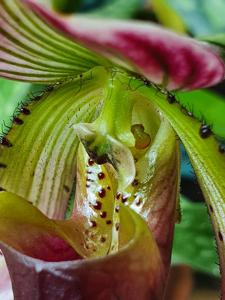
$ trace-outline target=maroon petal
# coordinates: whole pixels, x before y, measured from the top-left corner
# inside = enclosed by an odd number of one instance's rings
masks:
[[[24,0],[34,12],[35,12],[53,27],[68,36],[73,40],[101,54],[117,63],[121,64],[140,73],[153,82],[160,84],[171,90],[178,89],[193,89],[213,85],[224,79],[225,66],[222,60],[213,48],[205,43],[202,43],[190,38],[180,36],[153,24],[141,22],[130,22],[114,20],[109,21],[105,20],[93,19],[75,16],[66,17],[55,13],[36,3],[32,0]]]
[[[10,272],[12,280],[15,299],[50,300],[72,300],[77,299],[88,300],[92,299],[101,300],[112,299],[135,300],[161,300],[162,297],[164,281],[152,271],[148,270],[149,264],[154,263],[153,261],[147,261],[147,257],[139,252],[129,257],[124,252],[124,255],[108,257],[102,260],[76,262],[48,263],[23,255],[11,248],[1,245],[3,249]],[[136,263],[136,259],[142,259],[142,264],[146,262],[146,270],[140,269]],[[158,258],[154,258],[156,262]]]
[[[81,299],[83,300],[96,299],[100,299],[147,300],[162,300],[165,283],[165,271],[158,248],[153,237],[149,231],[146,223],[143,219],[130,209],[122,207],[120,211],[121,223],[120,231],[122,243],[118,252],[106,256],[93,259],[82,259],[70,261],[64,261],[61,250],[55,248],[55,242],[51,245],[44,240],[36,241],[35,237],[45,232],[51,234],[54,230],[62,239],[63,235],[65,239],[70,244],[76,244],[78,231],[72,230],[67,221],[55,222],[50,220],[45,217],[36,209],[21,199],[17,206],[16,201],[17,197],[8,193],[3,193],[1,197],[0,213],[1,217],[0,221],[0,245],[5,257],[8,268],[10,273],[15,299],[67,300]],[[41,257],[44,259],[37,259],[36,252],[43,245],[45,248],[49,246],[50,251],[54,251],[63,261],[51,262],[46,261],[46,253],[42,252]],[[7,210],[12,204],[16,204],[17,209],[14,212],[13,209]],[[26,247],[26,245],[31,245],[32,241],[33,249]],[[34,214],[34,222],[32,217]],[[17,219],[17,212],[19,216]],[[26,236],[27,240],[23,237]]]
[[[5,192],[0,192],[0,241],[16,249],[22,253],[29,256],[46,261],[67,261],[73,259],[80,259],[81,257],[68,242],[64,240],[64,235],[57,222],[49,219],[28,202],[21,198],[11,193]]]

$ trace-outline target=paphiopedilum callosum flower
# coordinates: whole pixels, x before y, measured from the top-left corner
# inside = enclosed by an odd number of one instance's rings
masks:
[[[223,234],[225,234],[223,217],[225,188],[223,180],[225,173],[225,160],[213,136],[203,139],[199,132],[200,123],[183,112],[170,90],[194,89],[215,84],[224,79],[224,65],[218,49],[186,37],[179,36],[154,25],[146,23],[89,19],[77,16],[61,16],[34,1],[2,0],[0,4],[0,75],[12,79],[49,85],[46,89],[18,107],[12,119],[12,127],[6,135],[1,137],[0,160],[0,243],[10,274],[15,299],[124,299],[163,299],[169,268],[174,224],[179,218],[178,194],[179,190],[179,137],[185,146],[190,156],[209,206],[217,238],[221,261],[222,281],[222,294],[224,290],[223,272],[224,250]],[[2,255],[0,290],[4,300],[13,298]],[[72,212],[68,213],[68,202],[73,203]]]

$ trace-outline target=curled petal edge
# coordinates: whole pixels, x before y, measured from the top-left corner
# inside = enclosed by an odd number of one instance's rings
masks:
[[[214,85],[224,79],[225,70],[225,66],[216,49],[211,47],[205,43],[199,42],[193,39],[181,36],[150,23],[112,20],[104,20],[86,18],[81,16],[64,16],[54,12],[39,4],[32,0],[24,0],[23,2],[34,12],[46,22],[72,40],[106,57],[114,62],[143,75],[148,79],[170,90],[179,90],[177,89],[189,90]]]

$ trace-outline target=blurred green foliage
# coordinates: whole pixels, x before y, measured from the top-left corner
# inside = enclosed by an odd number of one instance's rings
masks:
[[[76,11],[81,8],[80,7],[82,2],[82,0],[50,0],[52,1],[52,5],[54,9],[61,12],[68,13]]]
[[[214,275],[215,276],[219,276],[218,259],[216,251],[216,248],[213,236],[212,228],[207,211],[206,207],[201,203],[195,203],[188,201],[184,198],[181,199],[182,219],[181,223],[175,226],[175,234],[173,247],[172,260],[172,264],[186,264],[190,266],[194,269],[203,272]]]
[[[36,84],[25,83],[16,81],[9,80],[2,78],[0,78],[0,124],[4,123],[9,124],[15,110],[18,105],[19,104],[33,97],[36,93],[40,93],[45,87],[44,85]],[[0,133],[2,129],[0,126]]]
[[[18,103],[23,100],[29,91],[31,87],[31,84],[27,83],[23,83],[14,81],[7,80],[2,78],[0,78],[0,122],[3,120],[8,120],[10,116],[12,116],[13,113]]]
[[[107,18],[128,19],[133,17],[137,12],[137,11],[143,7],[144,1],[138,0],[129,0],[129,4],[127,1],[121,0],[113,0],[109,2],[108,2],[94,10],[88,13],[92,16],[106,18]]]
[[[171,7],[182,17],[183,21],[190,32],[195,36],[210,35],[210,34],[223,33],[225,32],[225,21],[224,17],[225,7],[225,1],[223,0],[180,0],[166,0]]]
[[[166,0],[151,0],[150,2],[155,14],[156,14],[158,21],[163,25],[177,32],[181,33],[185,33],[186,31],[186,29],[182,19],[181,18]]]
[[[91,16],[95,17],[110,18],[125,19],[132,18],[136,14],[138,10],[144,6],[145,0],[129,0],[129,2],[122,0],[101,0],[97,1],[93,0],[50,0],[52,4],[53,8],[64,13],[75,13],[73,12],[85,13]]]
[[[218,34],[206,36],[201,37],[201,40],[205,41],[220,47],[221,55],[225,61],[225,33],[220,33]]]

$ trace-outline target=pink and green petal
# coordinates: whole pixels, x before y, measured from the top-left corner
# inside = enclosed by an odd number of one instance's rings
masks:
[[[81,44],[93,50],[116,63],[143,75],[150,80],[170,90],[185,89],[185,90],[198,88],[213,85],[224,79],[225,66],[216,49],[211,47],[205,43],[202,43],[190,38],[180,36],[150,23],[132,22],[113,20],[108,21],[77,16],[65,16],[57,14],[32,0],[23,0],[33,11],[54,28],[58,30],[76,42]]]
[[[71,300],[76,299],[112,299],[116,297],[123,299],[158,300],[162,299],[165,282],[164,269],[158,248],[144,220],[131,210],[121,207],[120,213],[121,219],[120,233],[122,241],[118,252],[107,256],[87,260],[80,259],[69,261],[46,261],[45,251],[41,253],[42,259],[37,259],[36,254],[43,246],[55,252],[55,246],[50,242],[45,245],[46,239],[41,238],[46,234],[56,235],[60,240],[74,249],[79,241],[75,233],[82,235],[82,227],[75,231],[76,222],[73,227],[68,226],[68,221],[55,222],[48,219],[26,201],[21,199],[17,202],[17,196],[2,192],[0,196],[0,209],[2,217],[0,221],[1,239],[1,247],[6,259],[12,281],[15,299],[40,299],[44,300],[63,299]],[[26,238],[24,240],[23,226],[27,227]],[[37,237],[41,237],[39,243],[33,243]],[[33,247],[24,247],[30,243]],[[4,216],[8,223],[3,222]],[[21,234],[21,240],[16,236]]]
[[[39,19],[26,7],[22,3],[22,1],[14,0],[7,1],[3,0],[0,4],[0,75],[5,77],[22,81],[40,82],[47,83],[59,81],[67,77],[75,76],[84,72],[92,68],[97,65],[107,64],[106,60],[57,33]]]
[[[141,23],[134,23],[119,21],[104,21],[76,16],[76,17],[60,16],[34,1],[28,0],[21,1],[15,0],[8,1],[4,0],[0,5],[0,22],[1,26],[0,35],[1,44],[0,75],[13,79],[36,82],[51,82],[60,81],[67,77],[75,76],[88,70],[97,65],[111,66],[109,60],[121,65],[128,69],[140,73],[150,80],[169,89],[192,89],[216,84],[224,78],[224,63],[217,52],[216,48],[212,48],[208,45],[189,38],[179,36],[173,33],[151,24]],[[57,33],[38,18],[33,12],[37,14],[53,27],[71,39],[69,39]],[[31,10],[26,7],[24,3],[28,4]],[[90,51],[82,46],[89,48],[94,51]]]

